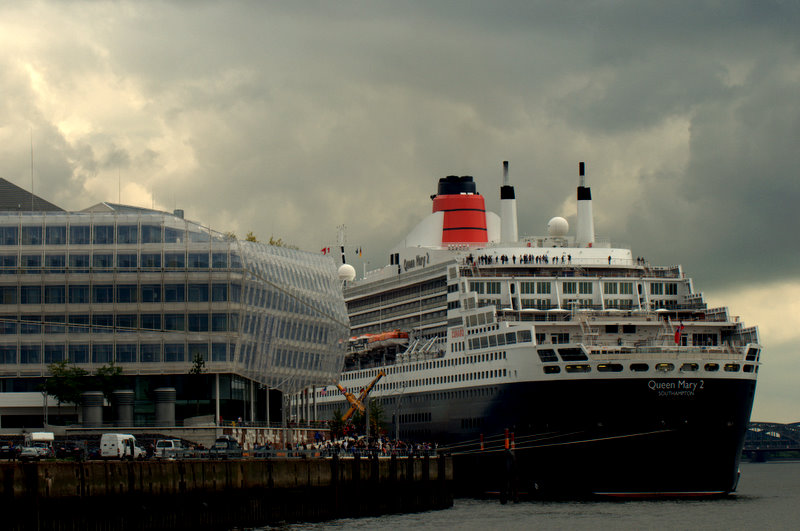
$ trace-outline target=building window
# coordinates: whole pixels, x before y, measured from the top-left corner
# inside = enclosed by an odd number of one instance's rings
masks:
[[[23,255],[21,261],[22,265],[23,273],[28,274],[41,274],[41,255]]]
[[[92,333],[113,333],[113,326],[114,322],[113,315],[109,314],[92,314]]]
[[[141,253],[140,258],[140,267],[144,268],[157,269],[161,267],[161,253]]]
[[[212,332],[227,332],[227,323],[228,319],[227,313],[212,313]]]
[[[20,345],[20,364],[40,364],[42,360],[41,359],[41,345]]]
[[[208,284],[188,284],[188,302],[208,302],[209,298],[209,293]]]
[[[131,332],[135,332],[138,327],[138,314],[117,314],[116,319],[116,327],[118,333]]]
[[[135,284],[133,285],[117,285],[117,296],[116,303],[133,303],[137,302],[137,296],[138,288]]]
[[[190,332],[204,332],[208,331],[209,327],[209,323],[208,314],[204,313],[190,313],[188,316],[188,327]]]
[[[66,230],[66,226],[48,226],[45,230],[45,240],[47,245],[62,245],[66,244],[67,235]]]
[[[64,361],[65,357],[65,345],[61,344],[55,345],[45,345],[44,350],[44,363],[47,364],[56,363]]]
[[[0,364],[17,364],[17,345],[0,345]]]
[[[21,304],[42,304],[42,288],[39,284],[34,286],[20,286],[20,300]]]
[[[92,303],[113,303],[113,285],[93,285],[92,288]]]
[[[140,344],[140,361],[143,363],[157,363],[161,361],[161,344]]]
[[[87,273],[89,269],[90,265],[90,258],[88,254],[69,254],[69,264],[70,272],[75,273]]]
[[[68,319],[69,323],[69,332],[74,333],[81,334],[89,332],[89,315],[69,315]]]
[[[4,226],[0,228],[0,245],[18,245],[18,226]]]
[[[113,265],[113,255],[109,253],[94,253],[92,259],[92,264],[94,269],[98,272],[111,272]]]
[[[161,314],[140,314],[140,325],[142,329],[149,330],[161,330]]]
[[[228,266],[228,257],[226,253],[212,253],[212,267],[216,269],[226,269]]]
[[[135,363],[137,360],[137,344],[116,344],[116,363]]]
[[[186,261],[186,257],[185,253],[164,253],[164,262],[166,268],[175,269],[181,269],[185,268]]]
[[[42,226],[22,226],[22,245],[42,245]]]
[[[99,364],[105,364],[113,362],[113,345],[109,344],[93,344],[92,347],[92,363]]]
[[[227,301],[227,293],[228,289],[227,284],[221,283],[216,283],[212,285],[212,302],[223,302]]]
[[[95,245],[99,245],[114,244],[114,229],[113,225],[95,225],[93,228],[93,242]]]
[[[89,359],[89,346],[85,344],[69,344],[69,361],[72,363],[88,363]]]
[[[47,304],[63,304],[66,302],[65,298],[65,294],[66,290],[64,285],[59,285],[57,286],[45,286],[44,290],[45,302]]]
[[[161,225],[147,225],[143,224],[141,227],[141,244],[157,243],[161,243]]]
[[[208,343],[189,343],[189,360],[192,361],[198,357],[204,361],[208,361]]]
[[[66,256],[62,254],[46,254],[45,257],[45,273],[58,274],[62,274],[65,272],[66,260]]]
[[[185,318],[184,314],[165,314],[164,319],[165,324],[164,326],[165,330],[172,331],[185,331]]]
[[[188,262],[191,269],[207,269],[209,266],[209,257],[208,253],[189,253],[189,258]]]
[[[653,295],[663,295],[663,283],[662,283],[655,282],[650,284],[650,294]]]
[[[89,293],[89,285],[69,285],[69,302],[72,304],[88,304],[90,300]]]
[[[184,344],[180,343],[181,344],[164,344],[164,362],[181,362],[185,361],[185,348]]]
[[[138,244],[138,227],[135,225],[117,225],[117,244]]]
[[[138,256],[134,253],[117,253],[117,267],[124,269],[135,269],[137,266],[137,260]]]
[[[70,238],[70,245],[85,245],[90,243],[90,235],[91,233],[90,226],[70,226],[69,230]]]
[[[0,304],[17,304],[17,286],[0,286]]]
[[[161,284],[146,284],[141,286],[141,302],[146,303],[156,303],[161,302]]]
[[[222,362],[226,361],[226,343],[212,343],[211,361]]]
[[[169,227],[165,227],[164,232],[164,239],[165,243],[181,243],[185,241],[185,231],[182,229],[178,229]]]
[[[0,256],[0,274],[16,274],[17,260],[17,255],[7,255],[5,256]]]
[[[166,302],[185,302],[185,286],[182,284],[167,284],[164,288],[165,294],[164,292]]]
[[[665,295],[677,295],[677,283],[665,283]]]

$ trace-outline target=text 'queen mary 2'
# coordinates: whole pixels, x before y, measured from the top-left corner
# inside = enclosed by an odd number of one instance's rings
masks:
[[[505,162],[500,216],[487,211],[471,176],[440,178],[431,213],[390,254],[389,265],[346,285],[345,294],[353,335],[340,382],[353,393],[365,387],[383,371],[371,394],[401,440],[446,443],[457,454],[478,456],[474,465],[504,463],[504,430],[512,432],[516,467],[522,487],[548,493],[636,495],[719,495],[735,490],[740,456],[754,396],[761,348],[756,327],[748,328],[725,308],[709,308],[681,266],[655,266],[623,249],[595,239],[591,195],[581,162],[577,192],[577,231],[571,236],[565,218],[551,218],[546,237],[518,238],[515,194]],[[333,385],[314,391],[324,419],[348,405]],[[481,476],[458,470],[464,480]]]

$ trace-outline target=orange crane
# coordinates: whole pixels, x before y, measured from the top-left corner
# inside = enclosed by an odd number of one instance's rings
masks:
[[[344,395],[351,406],[349,410],[342,416],[342,421],[347,423],[357,409],[362,413],[364,413],[366,409],[363,403],[367,397],[369,392],[380,379],[385,376],[385,372],[381,370],[368,386],[361,390],[358,399],[351,393],[346,390],[340,383],[336,382],[334,383]]]

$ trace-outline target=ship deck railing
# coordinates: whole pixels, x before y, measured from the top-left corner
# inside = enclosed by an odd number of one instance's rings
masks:
[[[627,346],[623,345],[605,348],[590,348],[589,353],[593,358],[602,357],[629,356],[646,359],[670,359],[695,358],[712,360],[743,359],[743,348],[723,346],[712,346],[708,347],[698,346],[659,346],[655,345],[641,346]]]
[[[564,264],[532,264],[494,263],[488,264],[468,263],[462,260],[459,264],[460,273],[462,277],[534,277],[592,277],[640,278],[647,277],[674,279],[682,279],[686,276],[677,268],[668,267],[662,268],[636,264],[635,260],[624,260],[623,263],[612,262],[609,266],[608,262],[601,261],[596,264],[590,264],[584,261]],[[588,265],[606,266],[604,267],[593,267],[590,275],[582,268]]]

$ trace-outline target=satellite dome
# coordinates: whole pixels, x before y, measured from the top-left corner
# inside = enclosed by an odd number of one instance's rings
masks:
[[[356,273],[354,267],[348,264],[344,264],[338,268],[338,276],[339,280],[344,281],[351,281],[355,279]]]
[[[569,225],[566,219],[562,217],[553,217],[547,224],[548,235],[552,237],[561,237],[566,236],[569,230]]]

